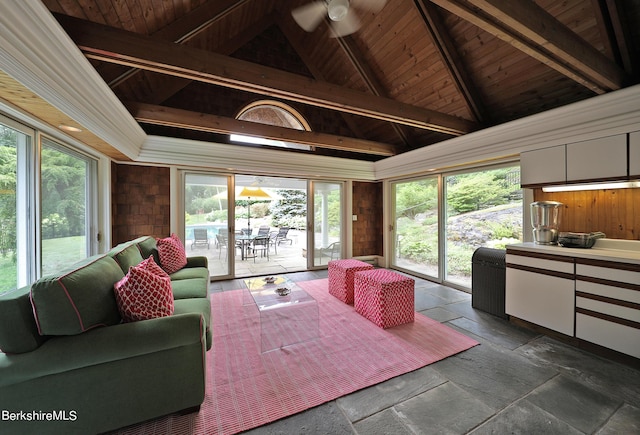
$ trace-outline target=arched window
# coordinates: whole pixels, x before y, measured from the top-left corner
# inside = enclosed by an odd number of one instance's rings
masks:
[[[300,130],[311,131],[310,126],[300,113],[291,107],[283,103],[269,100],[261,100],[250,104],[242,109],[236,117],[236,119],[246,121]],[[262,138],[257,137],[232,134],[229,139],[234,142],[247,143],[305,150],[312,150],[311,146],[307,145]]]

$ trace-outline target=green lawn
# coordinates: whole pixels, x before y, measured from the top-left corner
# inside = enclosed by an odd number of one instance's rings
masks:
[[[16,287],[16,283],[17,267],[13,263],[11,259],[11,254],[9,254],[5,257],[0,257],[0,294],[4,293]]]
[[[86,257],[85,244],[85,236],[75,236],[69,237],[43,240],[42,245],[43,275],[49,274],[67,267],[80,260]],[[0,257],[0,294],[8,291],[16,287],[17,266],[11,261],[11,253],[4,257]]]

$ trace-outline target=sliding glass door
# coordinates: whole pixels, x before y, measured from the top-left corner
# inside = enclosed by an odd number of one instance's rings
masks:
[[[185,212],[184,223],[185,245],[187,256],[204,256],[208,258],[211,278],[225,278],[231,276],[232,264],[235,252],[233,234],[231,230],[229,213],[230,189],[230,176],[202,173],[185,173],[184,178],[184,208]]]
[[[439,278],[439,210],[438,205],[439,177],[430,177],[419,179],[392,183],[393,212],[392,247],[392,266],[430,277]]]
[[[326,266],[330,260],[342,258],[344,250],[343,240],[343,182],[314,181],[292,178],[245,175],[225,175],[201,172],[184,172],[184,240],[188,256],[207,256],[212,280],[236,277],[275,275]],[[268,251],[256,255],[255,238],[269,237]]]
[[[97,252],[97,160],[7,118],[0,117],[0,294],[31,283],[40,277],[68,266]]]
[[[310,205],[312,207],[310,215],[313,217],[312,228],[313,226],[312,239],[313,251],[311,254],[311,263],[314,267],[327,265],[329,261],[342,258],[343,253],[342,236],[343,227],[342,222],[343,210],[342,205],[343,201],[342,188],[343,184],[336,182],[330,182],[312,181],[313,201]]]
[[[446,224],[444,230],[446,240],[444,261],[445,279],[447,283],[471,289],[472,271],[472,255],[477,248],[486,247],[504,249],[507,244],[522,242],[522,227],[523,217],[522,190],[520,186],[520,166],[510,166],[451,174],[444,177],[444,192],[446,216]]]
[[[520,166],[496,166],[394,182],[390,184],[392,205],[391,260],[392,267],[419,275],[463,289],[471,290],[472,255],[478,247],[489,247],[502,249],[508,244],[522,241],[522,191],[520,187]]]
[[[34,245],[35,235],[32,216],[29,212],[33,206],[32,186],[33,170],[29,163],[32,154],[33,132],[30,134],[4,124],[0,124],[0,294],[28,284],[36,277],[36,268],[34,252]]]
[[[41,254],[41,264],[42,276],[52,273],[91,255],[95,231],[92,225],[93,203],[90,199],[97,197],[94,193],[97,181],[97,164],[95,160],[62,146],[46,138],[43,138],[41,152]]]

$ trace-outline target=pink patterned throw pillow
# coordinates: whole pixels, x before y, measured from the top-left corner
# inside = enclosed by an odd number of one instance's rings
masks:
[[[157,240],[157,249],[159,254],[160,264],[165,271],[169,274],[176,272],[186,266],[187,262],[186,253],[184,247],[181,241],[173,232],[170,237]]]
[[[155,275],[166,278],[169,278],[169,276],[165,270],[156,263],[152,255],[146,259],[139,263],[136,267],[141,268],[147,270]]]
[[[172,315],[175,309],[170,277],[150,258],[142,262],[137,266],[130,268],[126,276],[116,283],[114,289],[116,300],[121,316],[125,322],[130,322],[168,316]],[[159,269],[162,274],[154,272],[154,268]]]

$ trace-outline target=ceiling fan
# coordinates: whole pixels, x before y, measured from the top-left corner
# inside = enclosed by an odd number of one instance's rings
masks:
[[[358,30],[361,24],[356,10],[363,12],[369,12],[377,13],[383,8],[387,0],[326,0],[324,1],[314,1],[292,10],[292,15],[297,24],[307,32],[311,32],[315,30],[323,19],[328,16],[330,25],[333,31],[332,37],[342,37],[351,34]]]

